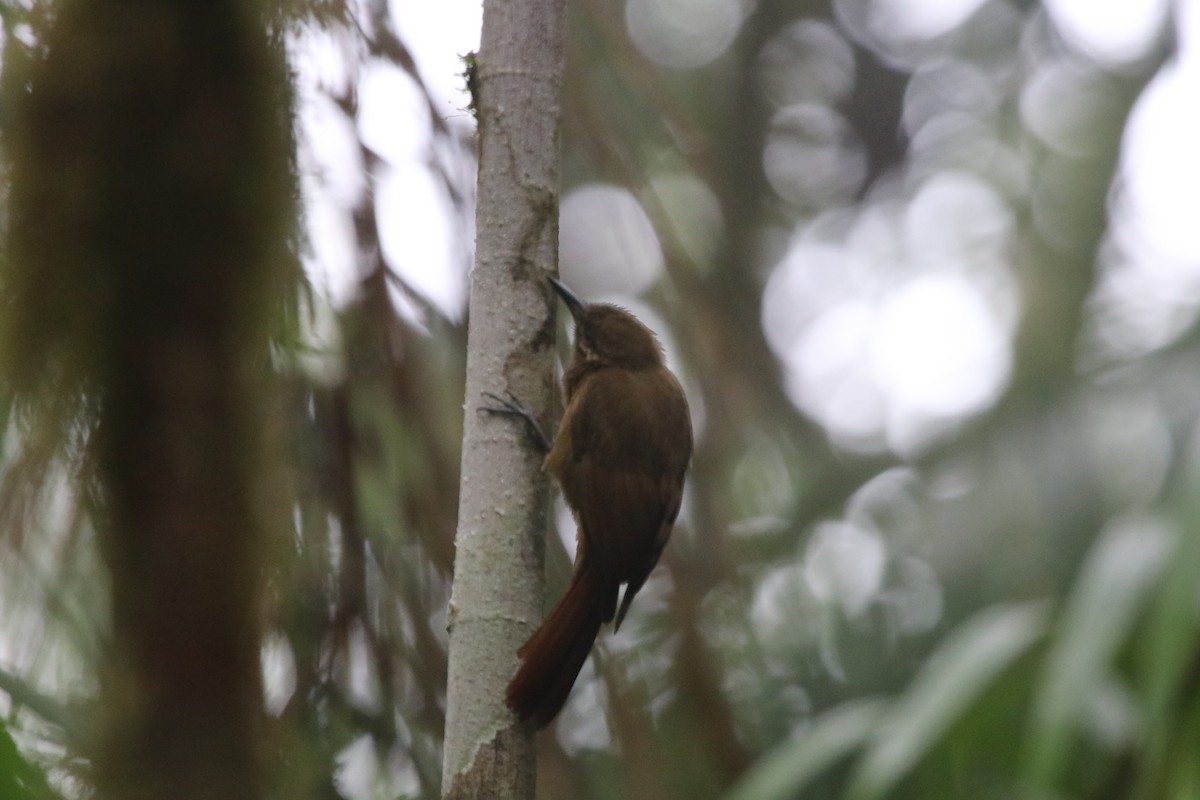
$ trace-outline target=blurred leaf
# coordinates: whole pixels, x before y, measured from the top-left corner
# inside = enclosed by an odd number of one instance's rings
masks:
[[[1154,800],[1165,798],[1172,800],[1191,800],[1200,796],[1200,759],[1195,758],[1200,749],[1200,692],[1193,690],[1184,708],[1180,712],[1181,720],[1175,731],[1168,753],[1162,764],[1164,779],[1162,788],[1147,784],[1150,790],[1139,795]]]
[[[1147,800],[1165,796],[1164,783],[1169,780],[1178,783],[1182,774],[1188,788],[1182,796],[1200,796],[1200,770],[1193,768],[1190,772],[1173,763],[1172,738],[1187,740],[1187,722],[1194,721],[1180,705],[1189,694],[1186,684],[1189,669],[1200,663],[1200,641],[1196,638],[1199,619],[1196,603],[1196,588],[1200,583],[1200,537],[1193,534],[1180,536],[1179,550],[1171,560],[1134,650],[1137,671],[1136,679],[1145,703],[1147,727],[1143,764],[1135,796]],[[1175,503],[1177,530],[1193,532],[1200,529],[1200,493],[1193,488],[1200,484],[1194,469],[1184,476],[1185,496]],[[1200,732],[1192,730],[1193,741],[1181,744],[1192,752],[1200,751]],[[1181,717],[1183,721],[1177,730],[1175,720]],[[1176,740],[1175,750],[1182,746]]]
[[[877,722],[884,708],[883,700],[861,699],[842,704],[823,714],[800,739],[782,744],[767,753],[737,782],[726,796],[726,800],[762,800],[794,796],[809,782],[853,750],[867,737]]]
[[[1025,745],[1022,771],[1035,787],[1053,787],[1066,765],[1075,724],[1109,670],[1114,653],[1124,641],[1170,555],[1172,539],[1165,529],[1154,524],[1116,524],[1098,539],[1084,563],[1079,577],[1066,605],[1037,693]]]
[[[70,717],[59,701],[40,692],[23,679],[5,670],[0,669],[0,690],[9,696],[13,704],[22,706],[37,714],[44,720],[67,730],[71,727]]]
[[[1200,535],[1181,536],[1179,549],[1168,568],[1143,630],[1144,647],[1138,648],[1141,684],[1149,714],[1156,717],[1169,712],[1180,679],[1197,647],[1197,612],[1195,592],[1200,579]],[[1185,497],[1177,514],[1178,531],[1200,531],[1200,492],[1192,490]],[[1199,476],[1189,474],[1183,483],[1189,487],[1200,486]]]
[[[1003,670],[1024,653],[1044,634],[1048,623],[1048,607],[1040,601],[1018,604],[994,606],[981,611],[949,635],[944,643],[931,657],[906,693],[896,701],[879,726],[851,781],[847,796],[859,800],[884,797],[894,788],[951,725],[956,721]]]
[[[5,724],[0,720],[0,798],[7,800],[32,800],[51,796],[44,776],[39,768],[29,762],[22,756]]]

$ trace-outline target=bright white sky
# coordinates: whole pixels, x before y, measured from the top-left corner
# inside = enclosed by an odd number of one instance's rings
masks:
[[[886,427],[895,445],[898,410],[961,416],[985,405],[1005,376],[1004,308],[987,307],[978,286],[955,274],[922,274],[897,286],[881,299],[846,294],[800,331],[792,331],[796,308],[765,309],[768,334],[788,341],[793,398],[833,430],[854,437],[864,425]],[[1142,98],[1126,134],[1124,171],[1133,224],[1116,235],[1150,257],[1126,266],[1123,278],[1137,292],[1152,284],[1164,295],[1183,292],[1200,302],[1200,248],[1194,195],[1200,172],[1200,2],[1177,0],[1180,52]],[[360,77],[361,134],[391,164],[375,185],[386,250],[411,283],[448,314],[460,314],[465,290],[460,258],[461,232],[450,227],[443,198],[424,167],[427,139],[424,105],[408,82],[391,70],[374,68]],[[306,138],[302,161],[314,252],[307,266],[335,303],[352,291],[355,241],[345,210],[361,190],[355,142],[343,119],[321,98],[320,86],[346,77],[347,59],[331,44],[314,37],[297,43],[302,125]],[[391,11],[447,124],[471,128],[459,56],[479,48],[481,0],[391,0]],[[585,236],[619,240],[626,250],[621,285],[631,295],[651,280],[661,258],[654,232],[633,196],[611,187],[590,186],[573,191],[563,201],[563,262],[603,250]],[[719,55],[742,23],[729,0],[625,0],[633,43],[661,63],[686,70]],[[1170,0],[1045,0],[1055,22],[1074,45],[1099,59],[1118,63],[1136,55],[1156,33]],[[653,176],[651,189],[665,201],[681,192],[690,202],[666,205],[685,245],[703,252],[720,225],[719,207],[693,175]],[[861,601],[857,588],[877,580],[873,575],[845,577],[826,564],[876,564],[858,554],[878,543],[830,529],[818,536],[808,558],[821,566],[813,585],[853,606]],[[909,205],[905,216],[914,229],[930,230],[921,215],[952,219],[954,211],[996,203],[988,188],[959,175],[928,182]],[[952,27],[977,8],[983,0],[874,0],[882,19],[901,20],[900,35],[932,35]],[[351,797],[374,796],[380,775],[366,738],[344,752],[340,788]],[[826,242],[803,241],[784,256],[811,265],[849,253]],[[288,693],[287,647],[268,645],[268,688]],[[870,219],[858,222],[852,247],[862,252],[879,230]],[[806,284],[803,271],[780,268],[779,281],[798,282],[800,294],[831,288]],[[1002,213],[973,217],[1000,221],[996,230],[971,231],[975,245],[1003,233]],[[18,637],[0,639],[0,660],[19,662],[8,648]],[[856,264],[839,264],[848,281],[856,278]],[[960,243],[949,235],[942,244],[950,254]],[[853,558],[842,558],[848,540],[858,547]],[[836,375],[840,392],[829,392],[830,375]],[[610,294],[618,287],[589,287]]]
[[[1010,224],[996,189],[968,175],[944,173],[914,194],[900,223],[859,218],[845,241],[832,243],[799,229],[775,279],[794,288],[764,310],[768,336],[789,368],[789,390],[796,402],[848,446],[918,448],[941,425],[986,407],[1003,387],[1009,367],[1007,344],[1016,311],[999,276],[991,287],[947,270],[927,269],[870,296],[846,285],[857,269],[846,258],[896,259],[890,248],[941,253],[947,262],[962,261],[961,248],[999,242]],[[1200,297],[1200,245],[1191,193],[1200,182],[1200,9],[1200,3],[1180,2],[1180,58],[1165,69],[1140,102],[1126,134],[1124,170],[1129,210],[1116,236],[1134,255],[1114,273],[1110,293],[1119,297],[1131,285],[1164,301]],[[385,67],[370,69],[360,78],[361,134],[391,165],[375,180],[383,243],[391,261],[417,289],[448,314],[461,315],[466,287],[461,268],[463,231],[451,227],[445,200],[423,164],[427,143],[424,105],[404,78]],[[564,274],[608,276],[612,282],[576,287],[590,296],[634,295],[656,276],[662,257],[653,229],[635,197],[620,187],[584,186],[563,198],[562,253]],[[354,241],[343,207],[359,188],[335,166],[355,158],[351,133],[318,96],[304,91],[304,128],[311,132],[306,185],[315,250],[310,267],[337,302],[350,291]],[[391,0],[391,10],[448,124],[470,128],[459,55],[478,49],[482,10],[479,0]],[[720,55],[742,21],[727,0],[624,0],[631,39],[650,59],[683,70]],[[1050,15],[1068,41],[1099,60],[1116,64],[1141,54],[1163,23],[1169,0],[1046,0]],[[881,38],[933,36],[962,22],[983,0],[874,0],[871,30]],[[672,192],[685,191],[689,202],[670,204],[680,239],[702,250],[722,222],[710,193],[690,175],[652,175],[652,190],[667,202]],[[1177,331],[1179,314],[1154,312],[1129,322],[1127,349],[1135,352],[1161,344]],[[792,265],[811,265],[823,257],[837,264],[824,272],[845,272],[840,298]],[[338,55],[316,46],[309,86],[340,69]],[[1038,103],[1055,101],[1033,86],[1021,102],[1036,131]],[[796,330],[797,303],[816,303],[802,330]],[[786,197],[788,172],[774,174],[768,157],[767,171]],[[861,0],[836,0],[841,10],[861,15]],[[1071,77],[1049,74],[1043,84],[1049,93]],[[604,254],[608,269],[581,269],[581,264]],[[993,258],[1001,274],[1003,253],[998,248]]]
[[[765,329],[789,369],[789,389],[799,405],[826,425],[843,445],[874,437],[901,451],[921,445],[930,420],[956,419],[984,408],[1001,388],[1009,368],[1007,342],[1016,308],[1004,302],[1002,240],[1011,222],[995,189],[968,175],[944,173],[916,191],[898,222],[860,217],[841,243],[799,232],[773,276],[764,311]],[[1142,292],[1148,284],[1167,297],[1189,291],[1200,304],[1200,236],[1196,235],[1194,191],[1200,178],[1200,2],[1179,1],[1180,57],[1162,73],[1140,102],[1128,129],[1123,160],[1131,223],[1116,237],[1147,257],[1124,265],[1115,282]],[[424,105],[404,78],[386,69],[372,69],[360,80],[361,134],[390,164],[375,186],[387,255],[413,285],[448,314],[460,315],[465,291],[458,231],[450,229],[444,201],[424,167],[427,139]],[[353,138],[338,114],[322,104],[317,86],[344,71],[346,60],[328,46],[310,41],[312,58],[301,64],[302,124],[309,137],[304,161],[314,253],[308,266],[336,303],[352,291],[355,246],[344,208],[361,188],[341,165],[356,162]],[[634,295],[654,278],[662,262],[654,230],[634,195],[615,186],[583,186],[562,198],[562,267],[568,276],[591,256],[605,257],[612,284],[575,287],[589,296]],[[391,0],[392,12],[447,123],[471,128],[459,55],[478,49],[481,23],[480,0]],[[738,4],[722,0],[624,0],[633,45],[664,66],[685,69],[702,65],[724,51],[742,23]],[[1137,56],[1153,38],[1167,13],[1169,0],[1045,0],[1052,18],[1072,45],[1101,61],[1117,64]],[[650,188],[662,201],[680,238],[701,262],[722,222],[714,197],[693,175],[651,175]],[[979,8],[983,0],[874,0],[872,30],[878,37],[929,37],[948,30]],[[986,274],[920,269],[872,296],[856,285],[870,266],[849,259],[893,258],[896,243],[953,262],[966,247],[986,250],[981,269],[996,261],[993,292]],[[368,797],[381,776],[365,739],[343,752],[339,786],[349,797]],[[830,530],[807,555],[822,575],[841,575],[825,563],[873,563],[858,552],[878,545]],[[824,589],[851,606],[872,576],[844,575]],[[1171,334],[1162,324],[1142,333],[1150,347]],[[813,282],[811,269],[826,264],[836,281]],[[841,9],[860,14],[862,0],[834,0]],[[817,315],[803,318],[794,297],[804,297]],[[846,542],[857,543],[852,559],[843,558]]]

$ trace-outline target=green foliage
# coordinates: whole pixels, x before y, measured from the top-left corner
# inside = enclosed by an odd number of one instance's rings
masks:
[[[1130,117],[1170,51],[1162,41],[1115,70],[1061,42],[1040,3],[987,2],[951,32],[892,51],[827,3],[752,3],[729,50],[697,68],[664,67],[633,47],[624,3],[584,0],[570,5],[562,193],[594,183],[625,190],[646,219],[582,214],[597,262],[563,260],[564,275],[583,293],[620,297],[657,324],[696,411],[697,448],[679,527],[618,636],[607,636],[555,728],[539,740],[542,797],[867,800],[1196,800],[1200,793],[1200,495],[1200,335],[1193,287],[1120,271],[1123,263],[1162,255],[1130,234],[1121,151]],[[374,190],[393,167],[365,141],[336,184],[360,187],[337,218],[354,235],[354,292],[338,306],[296,268],[302,249],[275,255],[291,264],[241,299],[240,315],[256,321],[268,295],[292,327],[274,338],[267,432],[289,448],[266,468],[261,513],[274,521],[263,558],[262,628],[268,702],[260,741],[274,768],[267,796],[294,799],[438,796],[465,352],[461,309],[439,309],[405,280],[381,245],[380,227],[424,222],[381,217]],[[125,351],[84,332],[127,325],[117,301],[144,295],[140,260],[120,282],[92,260],[114,228],[86,228],[91,215],[123,209],[84,201],[83,189],[163,179],[118,168],[115,159],[75,166],[68,146],[52,178],[38,179],[25,155],[88,133],[45,122],[40,136],[5,140],[5,230],[0,317],[0,627],[9,660],[0,665],[0,799],[88,795],[99,664],[111,649],[110,585],[94,534],[106,504],[85,463],[101,406],[89,383]],[[857,345],[906,283],[946,275],[974,287],[997,316],[1001,379],[975,407],[918,413],[855,379],[823,385],[840,357],[923,391],[932,356],[890,361],[907,330],[893,327],[874,350]],[[275,35],[297,30],[346,55],[343,76],[313,90],[344,130],[363,136],[358,82],[369,69],[392,68],[415,88],[429,145],[416,158],[446,192],[457,238],[469,243],[473,142],[447,122],[382,0],[356,5],[300,2]],[[39,62],[51,1],[0,5],[5,44],[3,125],[23,112],[24,77]],[[222,214],[300,218],[286,197],[250,191]],[[30,198],[70,212],[41,227],[7,217]],[[635,275],[638,239],[626,235],[645,221],[658,259]],[[166,210],[151,203],[121,236],[161,229]],[[556,545],[548,555],[553,588],[561,588],[570,557]],[[951,377],[964,386],[989,368],[969,360]],[[953,328],[921,340],[925,348],[966,337]],[[1054,80],[1069,80],[1058,102],[1036,102]]]
[[[805,796],[817,778],[853,754],[860,753],[844,795],[853,800],[927,796],[1034,797],[1090,796],[1095,793],[1148,798],[1192,796],[1197,776],[1188,749],[1200,745],[1196,720],[1197,617],[1193,599],[1198,576],[1194,536],[1182,536],[1145,522],[1117,525],[1095,543],[1064,606],[1052,623],[1045,602],[984,609],[944,638],[904,693],[894,700],[849,701],[824,712],[797,739],[763,755],[726,800],[761,800]],[[1172,605],[1172,596],[1185,584],[1193,593],[1188,610]],[[1135,694],[1136,673],[1153,677],[1152,692]],[[1105,762],[1104,753],[1121,762],[1140,752],[1137,769]],[[923,766],[937,767],[931,776]],[[983,764],[985,781],[977,773]]]
[[[7,727],[0,720],[0,796],[8,800],[49,800],[53,797],[43,772],[39,767],[22,756]]]
[[[1132,525],[1127,528],[1118,525],[1097,541],[1083,567],[1060,620],[1060,631],[1049,653],[1035,699],[1025,740],[1024,775],[1033,787],[1046,791],[1062,783],[1079,730],[1086,729],[1086,713],[1100,698],[1111,673],[1117,648],[1129,641],[1131,631],[1171,554],[1174,537],[1152,525]]]
[[[969,710],[983,691],[1042,635],[1046,624],[1046,610],[1042,604],[989,608],[980,612],[948,637],[929,658],[904,695],[897,699],[875,728],[847,790],[849,800],[876,800],[890,795],[902,780],[915,766]]]
[[[787,741],[765,754],[725,796],[726,800],[761,800],[794,796],[821,774],[846,758],[868,740],[877,728],[887,704],[879,699],[860,699],[845,703],[824,713],[809,724],[794,741]]]
[[[477,56],[477,52],[470,52],[460,57],[464,67],[462,74],[465,86],[470,98],[467,109],[473,116],[478,116],[478,102],[479,82]]]

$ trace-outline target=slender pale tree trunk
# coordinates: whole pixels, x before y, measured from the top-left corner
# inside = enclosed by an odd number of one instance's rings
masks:
[[[516,650],[540,618],[548,482],[540,469],[541,455],[529,446],[525,430],[512,419],[478,413],[483,391],[511,392],[544,418],[553,405],[554,304],[545,276],[556,273],[558,238],[558,145],[564,0],[485,0],[481,51],[477,58],[477,108],[479,123],[479,158],[476,259],[471,282],[465,425],[454,585],[450,611],[450,652],[443,780],[444,797],[532,798],[536,775],[532,728],[517,724],[504,703],[505,687],[517,665]]]

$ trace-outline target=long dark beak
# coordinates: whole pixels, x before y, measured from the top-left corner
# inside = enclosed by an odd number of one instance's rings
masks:
[[[579,316],[583,309],[584,305],[582,301],[572,292],[568,288],[552,276],[549,280],[556,292],[561,298],[574,318],[578,320]]]

